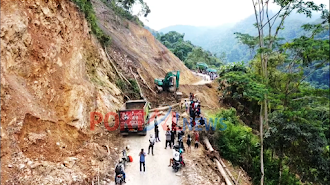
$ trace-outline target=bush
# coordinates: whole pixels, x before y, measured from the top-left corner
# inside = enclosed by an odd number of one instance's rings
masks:
[[[143,22],[139,20],[139,18],[137,16],[133,16],[128,10],[126,10],[121,7],[116,5],[115,1],[111,1],[110,3],[106,0],[101,0],[106,6],[114,11],[116,15],[117,15],[121,17],[131,21],[143,27],[144,26]]]
[[[138,85],[136,81],[137,80],[132,79],[128,79],[128,80],[131,84],[133,86],[128,85],[124,80],[118,79],[116,82],[117,87],[118,87],[127,95],[131,98],[134,99],[140,99],[141,97],[140,98],[140,93]]]
[[[91,29],[93,34],[95,34],[100,43],[104,46],[106,46],[110,44],[111,40],[111,38],[102,31],[97,24],[97,19],[92,5],[90,1],[88,0],[73,0],[73,1],[85,15],[86,20],[90,23]]]

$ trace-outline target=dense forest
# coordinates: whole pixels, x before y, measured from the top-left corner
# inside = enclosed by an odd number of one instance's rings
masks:
[[[247,34],[251,36],[251,42],[255,43],[257,39],[257,31],[254,26],[255,20],[254,14],[236,24],[228,24],[214,28],[187,26],[180,25],[168,27],[163,29],[158,32],[146,26],[144,27],[147,29],[159,40],[183,61],[189,69],[194,69],[196,62],[204,62],[215,68],[219,68],[220,65],[226,63],[238,62],[242,61],[246,62],[252,59],[257,52],[255,45],[244,44],[242,38],[240,37]],[[301,36],[310,34],[309,32],[303,29],[302,25],[309,23],[316,24],[321,22],[320,15],[318,12],[310,18],[300,14],[291,14],[284,23],[278,35],[278,40],[279,44],[283,44]],[[328,88],[330,83],[330,73],[329,64],[320,68],[316,69],[316,71],[304,79],[309,82],[314,86],[318,88]],[[329,39],[329,29],[325,28],[322,32],[315,35],[315,38],[323,40]],[[313,66],[304,68],[307,75],[313,67]],[[273,30],[279,25],[279,21],[275,21]],[[194,51],[194,53],[187,60],[188,53]],[[269,15],[270,17],[275,14],[270,10]],[[167,40],[172,37],[181,38],[179,39],[175,39]],[[265,26],[265,32],[268,32],[268,28]],[[239,33],[244,33],[243,35]]]
[[[189,41],[185,41],[184,39],[184,35],[174,31],[172,31],[166,34],[160,34],[157,32],[147,27],[154,36],[165,46],[182,61],[184,62],[187,67],[191,69],[195,69],[198,62],[202,62],[208,64],[210,68],[211,67],[215,68],[216,69],[220,69],[220,66],[223,65],[223,60],[222,60],[215,55],[208,51],[206,51],[200,47],[194,45]]]
[[[235,24],[227,24],[212,28],[202,27],[187,26],[181,25],[172,26],[159,30],[159,33],[167,33],[171,31],[175,31],[185,35],[185,39],[190,41],[192,43],[218,55],[222,54],[223,52],[226,53],[227,58],[228,62],[247,61],[252,59],[253,55],[251,55],[248,47],[242,44],[238,41],[233,33],[239,32],[248,34],[253,36],[257,36],[258,32],[253,25],[255,22],[255,16],[251,15],[245,19]],[[303,24],[310,23],[317,21],[320,15],[313,15],[312,18],[307,18],[302,15],[298,14],[291,14],[288,18],[284,24],[284,29],[279,34],[279,38],[283,38],[288,41],[303,35],[306,33],[301,27]],[[271,17],[274,13],[270,10],[269,16]],[[279,21],[276,22],[279,24]]]
[[[259,8],[269,6],[261,1],[262,6],[256,8],[255,30],[259,33],[257,36],[246,33],[236,33],[237,39],[251,50],[251,59],[246,63],[234,63],[223,67],[220,73],[219,89],[223,94],[221,101],[234,107],[229,110],[222,110],[216,117],[225,118],[228,129],[216,133],[215,142],[224,157],[243,167],[253,179],[254,184],[330,184],[329,167],[330,162],[329,151],[330,136],[329,131],[330,124],[329,105],[330,96],[328,87],[320,89],[305,81],[309,78],[323,79],[322,75],[326,74],[329,69],[329,39],[326,33],[329,29],[329,11],[311,2],[301,4],[295,1],[291,4],[284,1],[275,1],[285,9],[280,14],[281,23],[272,25],[267,19],[263,20],[261,16],[268,13],[266,9]],[[288,33],[283,25],[285,18],[293,10],[298,10],[306,16],[311,16],[313,9],[322,12],[322,19],[318,22],[302,25],[302,34],[292,39],[284,40],[280,38],[282,32]],[[265,26],[275,27],[274,31],[265,30]]]

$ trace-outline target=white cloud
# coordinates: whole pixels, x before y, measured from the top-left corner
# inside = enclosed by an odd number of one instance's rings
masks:
[[[254,13],[254,12],[251,0],[144,0],[148,5],[150,7],[151,11],[147,18],[141,18],[142,21],[148,26],[156,30],[159,30],[166,27],[173,25],[182,25],[205,26],[217,26],[226,23],[231,23],[240,21]],[[329,0],[313,0],[318,4],[322,3],[329,7]],[[276,6],[271,6],[270,5],[271,9],[276,9]],[[138,10],[138,7],[135,7],[134,10]]]

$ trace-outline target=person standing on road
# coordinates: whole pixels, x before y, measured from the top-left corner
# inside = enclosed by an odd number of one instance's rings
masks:
[[[169,128],[168,128],[165,134],[166,138],[165,149],[167,148],[167,144],[171,145],[170,146],[170,148],[172,148],[171,143],[171,133]]]
[[[178,136],[178,140],[181,140],[184,135],[184,132],[181,126],[179,128]]]
[[[145,159],[146,153],[145,155],[144,149],[141,149],[141,152],[139,153],[140,159],[140,172],[142,172],[142,164],[143,166],[143,170],[145,173]]]
[[[177,113],[173,112],[172,117],[172,125],[171,126],[173,131],[174,128],[174,134],[176,135],[177,119],[176,114]]]
[[[155,140],[152,135],[153,134],[150,134],[149,143],[148,152],[148,156],[150,152],[150,149],[151,147],[152,155],[154,155],[153,151],[154,143],[155,145]]]
[[[195,148],[198,148],[199,140],[199,134],[196,130],[194,133],[195,139]]]
[[[189,113],[188,111],[189,105],[189,101],[188,103],[186,99],[185,102],[185,110],[188,114]]]
[[[187,143],[187,147],[188,145],[187,150],[187,152],[188,154],[190,150],[191,152],[191,143],[192,139],[190,135],[191,134],[188,134]]]
[[[155,141],[158,142],[159,141],[160,142],[159,136],[159,132],[158,125],[155,131]]]
[[[159,136],[159,132],[158,125],[157,116],[155,116],[154,123],[155,128],[154,126],[155,135],[155,139],[156,143],[158,140],[160,142]]]
[[[171,142],[174,147],[175,133],[175,128],[172,127],[171,134]]]

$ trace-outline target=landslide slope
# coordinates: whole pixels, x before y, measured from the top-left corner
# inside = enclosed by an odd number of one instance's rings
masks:
[[[164,102],[170,100],[171,93],[162,93],[156,96],[147,86],[154,90],[155,87],[154,82],[154,78],[164,78],[166,73],[170,71],[180,71],[180,85],[188,84],[192,84],[202,79],[193,75],[189,69],[185,66],[183,62],[179,59],[155,38],[153,36],[150,32],[141,26],[116,15],[113,10],[101,1],[99,0],[92,0],[93,6],[99,21],[99,24],[106,34],[110,35],[112,39],[111,47],[107,48],[109,55],[117,64],[123,74],[128,78],[135,79],[130,70],[132,68],[133,73],[138,76],[138,80],[142,88],[146,98],[157,106],[162,101]],[[143,77],[143,81],[139,76],[139,74]]]
[[[123,96],[115,84],[116,77],[103,49],[92,35],[84,16],[73,2],[67,0],[59,1],[45,1],[41,0],[29,1],[23,1],[1,0],[1,140],[1,184],[91,184],[91,179],[98,174],[98,168],[101,175],[111,171],[111,167],[118,156],[114,148],[117,140],[111,140],[112,135],[97,126],[94,131],[90,131],[90,112],[97,111],[103,114],[110,111],[115,111],[123,102]]]

